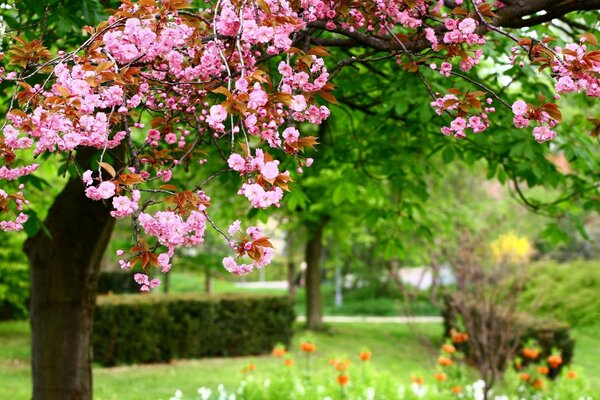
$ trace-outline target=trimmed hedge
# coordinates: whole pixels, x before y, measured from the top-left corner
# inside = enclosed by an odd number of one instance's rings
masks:
[[[277,343],[290,344],[295,316],[292,303],[284,296],[229,295],[210,296],[194,294],[180,295],[139,295],[99,296],[95,317],[93,342],[94,362],[107,366],[121,364],[167,362],[173,359],[196,358],[214,356],[242,356],[269,353]]]
[[[104,294],[113,293],[111,294],[139,293],[139,285],[134,281],[133,276],[129,271],[116,270],[114,271],[101,271],[98,278],[97,294]]]
[[[5,265],[0,267],[0,321],[27,319],[29,312],[29,292],[30,278],[27,266],[16,265]]]
[[[557,375],[562,367],[570,363],[573,357],[574,341],[570,335],[570,326],[566,323],[547,318],[541,318],[523,313],[517,313],[515,321],[507,321],[506,326],[516,325],[516,331],[520,333],[518,352],[519,356],[522,349],[525,344],[530,341],[536,341],[541,351],[539,359],[544,360],[553,353],[553,348],[561,353],[563,360],[563,364],[555,370],[551,371],[550,376],[553,377]],[[455,310],[451,305],[453,300],[451,296],[446,296],[443,312],[445,337],[450,337],[450,329],[457,326],[460,316],[457,315]],[[459,346],[460,350],[464,352],[466,356],[470,358],[471,351],[469,348],[469,341]],[[480,314],[477,303],[473,303],[472,309],[475,315]],[[523,360],[523,365],[527,364],[527,360]],[[501,320],[499,326],[504,325]]]

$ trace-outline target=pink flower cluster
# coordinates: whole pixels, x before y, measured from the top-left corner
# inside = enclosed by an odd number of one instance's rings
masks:
[[[249,200],[253,207],[260,208],[267,208],[273,205],[278,207],[283,195],[283,190],[274,184],[280,176],[287,181],[289,178],[289,170],[280,174],[279,167],[279,161],[275,160],[266,159],[265,154],[261,149],[257,149],[254,157],[249,156],[245,158],[236,153],[232,153],[228,160],[228,166],[242,175],[255,176],[259,179],[254,179],[250,178],[248,182],[244,183],[238,193],[245,196]],[[261,182],[262,184],[256,183],[255,181]]]
[[[23,200],[23,193],[24,185],[20,183],[19,187],[19,191],[14,195],[10,195],[4,190],[0,189],[0,203],[6,204],[6,205],[10,204],[11,200],[14,202],[14,207],[18,214],[14,218],[14,220],[8,220],[0,221],[0,229],[4,231],[19,231],[23,229],[23,225],[28,219],[28,215],[22,212],[23,206],[29,203],[28,200]]]
[[[524,128],[529,126],[532,120],[540,123],[542,125],[534,127],[533,132],[534,138],[540,143],[551,140],[556,136],[556,132],[552,129],[558,122],[556,119],[552,118],[548,112],[542,110],[544,109],[535,110],[534,107],[521,100],[517,100],[512,106],[512,110],[514,114],[513,120],[516,127],[519,128]]]
[[[491,98],[486,99],[487,106],[483,106],[481,110],[476,107],[472,107],[470,102],[477,101],[473,98],[469,99],[467,93],[467,99],[463,100],[459,99],[458,95],[450,93],[438,98],[433,102],[430,103],[436,113],[441,116],[445,112],[449,113],[456,111],[458,113],[451,122],[449,126],[445,126],[441,128],[441,132],[446,136],[453,136],[459,139],[466,137],[466,130],[470,129],[475,133],[480,133],[486,130],[489,126],[489,113],[495,112],[495,108],[491,106],[492,102]],[[461,104],[469,104],[474,115],[469,116],[464,110]]]
[[[447,30],[443,38],[443,42],[447,44],[458,44],[465,43],[469,45],[484,45],[486,40],[475,32],[479,23],[472,18],[466,18],[462,20],[448,18],[444,20],[444,24]]]
[[[554,73],[558,75],[555,87],[556,93],[585,92],[588,96],[595,97],[600,97],[600,55],[596,56],[590,56],[584,43],[580,44],[567,44],[563,49],[556,47],[555,52],[562,53],[563,59],[555,61],[553,68]]]
[[[139,201],[141,197],[139,190],[133,190],[131,194],[131,199],[127,196],[117,196],[113,197],[112,203],[114,210],[110,212],[112,217],[118,218],[122,218],[131,215],[138,210],[139,205]]]
[[[236,275],[245,275],[257,268],[262,268],[270,263],[273,256],[273,251],[272,247],[260,229],[256,227],[249,227],[246,231],[245,235],[240,233],[240,241],[236,243],[232,241],[230,245],[238,254],[237,260],[233,257],[227,257],[223,259],[223,265],[226,270]],[[240,226],[240,221],[235,221],[229,226],[228,233],[232,236],[239,232]],[[253,260],[249,263],[239,263],[238,260],[246,254]]]
[[[185,247],[196,246],[202,244],[204,240],[204,232],[206,228],[206,218],[203,207],[200,207],[198,211],[192,211],[185,220],[179,215],[171,211],[159,211],[152,215],[145,213],[140,213],[139,218],[140,225],[148,235],[156,237],[159,243],[167,248],[170,255],[172,256],[176,247],[185,246]]]
[[[5,166],[0,167],[0,179],[11,181],[30,174],[37,170],[39,166],[38,164],[31,164],[33,165],[28,165],[20,167],[14,168],[8,168]]]
[[[106,48],[119,63],[124,64],[135,61],[144,62],[148,62],[153,60],[158,57],[174,56],[171,52],[185,44],[187,39],[194,33],[193,28],[183,23],[180,18],[175,18],[167,23],[157,35],[155,26],[153,28],[154,21],[147,19],[143,21],[137,18],[130,18],[125,22],[125,26],[123,30],[112,30],[103,35],[103,41]],[[110,18],[108,22],[113,22]]]
[[[144,292],[148,292],[151,288],[152,289],[156,288],[160,286],[161,282],[158,278],[150,279],[147,274],[137,273],[134,276],[134,281],[140,285],[140,291]]]

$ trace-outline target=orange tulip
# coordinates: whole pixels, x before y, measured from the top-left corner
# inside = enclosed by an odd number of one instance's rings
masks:
[[[523,356],[526,358],[533,360],[537,358],[538,358],[540,352],[539,351],[539,350],[531,348],[524,348],[522,351]]]
[[[577,373],[575,371],[571,370],[567,372],[567,377],[570,379],[575,379],[577,377]]]
[[[447,353],[451,354],[456,352],[456,348],[453,345],[449,344],[444,344],[442,347],[442,351],[446,352]]]
[[[286,359],[284,360],[284,364],[286,367],[290,367],[294,365],[294,360],[292,359]]]
[[[446,357],[440,356],[438,359],[438,361],[439,365],[444,366],[451,366],[453,363],[452,359]]]
[[[468,333],[459,332],[454,329],[451,329],[450,332],[451,339],[453,343],[460,344],[468,341],[469,337]]]
[[[530,378],[531,377],[530,374],[526,373],[521,373],[519,376],[519,378],[523,381],[528,381]]]
[[[311,353],[316,352],[317,348],[315,344],[308,342],[305,342],[301,343],[301,351],[302,351],[306,353]]]
[[[284,357],[287,353],[285,349],[283,348],[274,348],[272,351],[272,355],[276,357]]]
[[[538,372],[543,375],[547,375],[549,372],[549,368],[545,366],[538,366]]]
[[[536,379],[532,384],[533,387],[537,389],[542,389],[544,385],[544,381],[541,379]]]
[[[418,385],[422,385],[424,383],[424,379],[421,377],[415,375],[411,375],[411,382]]]
[[[547,359],[547,361],[551,368],[558,368],[563,362],[562,356],[560,355],[550,355]]]
[[[371,358],[372,354],[370,351],[364,351],[359,354],[359,359],[362,361],[367,361]]]
[[[337,371],[344,371],[348,370],[350,362],[349,360],[343,360],[345,361],[336,363],[334,367],[335,367]]]
[[[440,382],[443,382],[447,380],[447,378],[446,374],[442,373],[437,373],[433,375],[434,379],[435,379]]]
[[[337,381],[339,385],[343,386],[349,383],[349,377],[346,375],[338,375],[337,377]]]
[[[456,394],[460,394],[462,392],[462,388],[459,386],[455,386],[451,388],[452,393]]]
[[[248,366],[248,370],[251,371],[257,370],[256,369],[256,365],[251,363]]]

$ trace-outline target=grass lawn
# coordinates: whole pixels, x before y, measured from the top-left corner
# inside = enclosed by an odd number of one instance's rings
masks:
[[[168,364],[161,364],[107,368],[94,367],[94,383],[95,399],[102,400],[122,399],[129,400],[169,399],[177,388],[189,395],[195,394],[198,387],[207,386],[214,388],[221,383],[229,387],[236,386],[242,376],[241,371],[250,361],[257,365],[256,375],[260,378],[269,376],[284,368],[281,360],[268,356],[261,357],[223,358],[177,361]],[[333,324],[327,332],[310,334],[318,347],[313,366],[318,370],[329,370],[328,359],[332,357],[346,357],[356,360],[358,352],[367,347],[374,353],[372,361],[376,368],[386,371],[400,380],[408,383],[410,374],[416,372],[427,373],[435,363],[442,327],[436,324],[426,324],[413,326],[394,324]],[[28,323],[24,321],[0,323],[0,400],[11,400],[30,399],[30,385]],[[293,352],[297,354],[298,344],[307,335],[298,329],[293,341]],[[296,360],[300,366],[302,360]]]

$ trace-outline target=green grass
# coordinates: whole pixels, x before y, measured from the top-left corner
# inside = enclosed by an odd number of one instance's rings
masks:
[[[259,378],[265,378],[278,372],[282,367],[282,361],[269,356],[262,357],[220,358],[197,360],[175,361],[169,364],[162,364],[104,368],[94,367],[94,381],[95,400],[123,399],[130,400],[168,399],[178,388],[191,395],[201,386],[216,387],[219,383],[233,388],[240,381],[242,368],[252,361],[258,366],[256,373]],[[374,354],[372,361],[375,367],[388,372],[399,379],[407,382],[411,373],[418,372],[426,374],[435,363],[442,327],[436,324],[411,326],[395,324],[366,325],[362,324],[335,324],[326,332],[309,334],[319,347],[312,364],[317,372],[328,370],[327,360],[332,357],[348,357],[354,360],[362,349],[369,348]],[[1,400],[29,399],[31,380],[30,382],[28,323],[24,321],[0,323],[0,379],[2,383]],[[296,354],[300,341],[307,335],[298,328],[291,350]],[[297,359],[297,367],[303,367],[302,359]]]
[[[319,347],[312,364],[317,374],[328,370],[327,360],[332,357],[346,357],[355,360],[359,351],[368,348],[374,353],[372,362],[377,369],[385,371],[402,382],[407,382],[412,373],[420,373],[424,376],[429,376],[435,363],[442,330],[441,325],[433,324],[407,325],[397,324],[332,324],[326,332],[305,334],[298,325],[291,349],[296,357],[299,343],[309,335]],[[282,367],[281,360],[268,356],[257,357],[219,358],[175,361],[169,364],[138,365],[109,368],[94,367],[94,382],[95,400],[137,400],[168,399],[177,388],[190,395],[195,394],[198,387],[203,386],[214,388],[220,384],[234,388],[242,376],[241,371],[250,362],[257,364],[256,376],[261,379],[277,374]],[[12,400],[29,399],[31,382],[30,373],[29,325],[26,321],[0,322],[0,400]],[[596,393],[600,392],[600,367],[598,363],[598,350],[600,343],[599,329],[585,328],[572,331],[576,341],[574,363],[581,367]],[[296,367],[303,368],[303,358],[298,358]]]
[[[596,327],[589,327],[573,329],[572,334],[575,340],[574,361],[578,366],[583,368],[585,375],[599,396],[600,394],[600,326]]]

